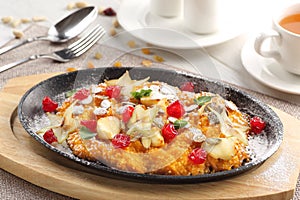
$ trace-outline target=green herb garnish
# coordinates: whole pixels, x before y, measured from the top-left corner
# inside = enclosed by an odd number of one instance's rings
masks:
[[[173,125],[174,125],[175,129],[177,129],[182,128],[188,124],[188,122],[184,120],[176,120]]]
[[[66,99],[67,98],[73,96],[76,92],[78,90],[74,89],[69,91],[68,90],[65,94]]]
[[[149,89],[146,90],[143,89],[138,92],[134,91],[136,92],[131,92],[131,94],[134,98],[139,100],[139,99],[143,97],[147,97],[150,96],[150,95],[152,91],[153,90]]]
[[[202,106],[206,103],[210,101],[211,101],[212,97],[210,96],[202,96],[200,97],[196,98],[198,99],[194,99],[194,101],[198,106]]]
[[[98,134],[96,133],[92,133],[87,127],[83,126],[80,128],[80,129],[79,133],[81,138],[84,139],[90,139],[96,136]]]

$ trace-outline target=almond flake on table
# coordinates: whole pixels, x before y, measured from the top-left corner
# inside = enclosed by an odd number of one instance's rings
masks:
[[[7,17],[3,17],[1,18],[2,22],[2,23],[6,24],[10,23],[13,19],[13,17],[11,16],[5,16]]]
[[[76,2],[75,5],[77,8],[83,8],[88,6],[88,3],[86,2],[80,1],[82,2]]]
[[[136,45],[135,41],[131,40],[127,42],[127,45],[131,48],[135,48],[136,46]]]
[[[90,61],[88,61],[87,66],[87,68],[91,69],[95,68],[95,65]]]
[[[13,34],[17,40],[18,39],[19,39],[23,37],[24,35],[24,33],[22,31],[18,30],[13,30]]]
[[[150,67],[152,65],[152,61],[148,60],[143,60],[142,63],[143,66]]]
[[[142,48],[141,50],[143,54],[150,55],[151,53],[150,49],[146,48]]]
[[[122,63],[120,61],[116,61],[114,64],[114,67],[122,67]]]
[[[156,55],[153,56],[153,57],[155,61],[160,62],[164,62],[164,58],[160,56]]]
[[[111,36],[115,36],[117,34],[116,29],[112,27],[110,30],[110,34]]]
[[[117,18],[114,18],[112,22],[112,23],[115,28],[119,28],[120,26],[119,22],[118,22]]]
[[[67,8],[66,6],[67,10],[71,10],[75,8],[75,6],[76,8],[75,3],[69,3],[68,5],[67,3]]]
[[[102,58],[103,57],[101,53],[100,52],[96,52],[94,58],[98,60]]]
[[[42,16],[34,16],[33,18],[32,16],[32,21],[35,22],[40,22],[45,21],[48,19],[46,17]]]
[[[21,24],[21,20],[19,19],[13,19],[10,23],[11,27],[16,28],[17,27]]]
[[[31,21],[31,19],[27,18],[21,18],[21,23],[26,24],[26,23],[30,23]]]

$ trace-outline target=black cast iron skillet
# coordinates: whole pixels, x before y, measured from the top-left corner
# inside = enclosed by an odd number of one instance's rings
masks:
[[[262,102],[252,97],[240,90],[224,83],[208,79],[195,75],[177,71],[154,68],[100,68],[77,71],[56,76],[41,82],[30,89],[22,98],[19,104],[18,111],[18,115],[21,123],[26,131],[35,139],[43,145],[55,153],[57,157],[63,157],[63,165],[103,176],[124,180],[134,181],[146,183],[161,183],[172,184],[195,183],[220,180],[246,172],[259,166],[277,151],[283,139],[283,126],[279,118],[274,111]],[[250,144],[252,147],[251,154],[252,160],[241,167],[227,171],[201,175],[191,176],[180,176],[158,175],[134,173],[122,171],[106,166],[99,162],[93,162],[79,158],[68,151],[59,150],[47,143],[39,136],[35,133],[37,129],[43,127],[43,119],[45,115],[41,107],[42,100],[46,95],[61,103],[64,99],[65,92],[107,80],[119,78],[127,69],[133,79],[141,79],[149,76],[151,81],[162,81],[174,86],[178,86],[187,81],[192,81],[195,85],[195,91],[207,91],[219,94],[226,99],[232,101],[238,106],[241,111],[245,112],[251,116],[261,116],[267,123],[264,133],[250,139]]]

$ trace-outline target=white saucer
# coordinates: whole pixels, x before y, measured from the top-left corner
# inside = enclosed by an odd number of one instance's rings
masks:
[[[289,93],[300,95],[300,76],[292,74],[286,71],[273,59],[269,58],[265,58],[256,53],[254,49],[254,38],[250,38],[245,44],[243,48],[241,53],[241,57],[242,63],[246,70],[256,79],[262,83],[274,89]]]
[[[201,47],[206,47],[225,42],[238,36],[246,31],[245,25],[247,24],[241,15],[235,12],[239,12],[245,14],[242,10],[236,11],[236,9],[232,10],[222,17],[222,26],[218,32],[211,34],[202,35],[193,33],[189,31],[183,26],[182,21],[183,21],[182,17],[169,18],[165,18],[151,14],[149,11],[150,0],[124,0],[121,4],[117,15],[119,23],[126,31],[130,31],[132,35],[146,42],[162,47],[177,49],[193,49]],[[222,10],[230,9],[234,2],[234,6],[241,1],[238,0],[226,0],[228,1],[223,1]]]

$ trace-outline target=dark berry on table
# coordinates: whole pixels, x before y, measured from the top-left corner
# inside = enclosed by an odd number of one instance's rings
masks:
[[[103,12],[104,15],[107,16],[116,16],[116,12],[110,7],[108,8],[106,8]]]

